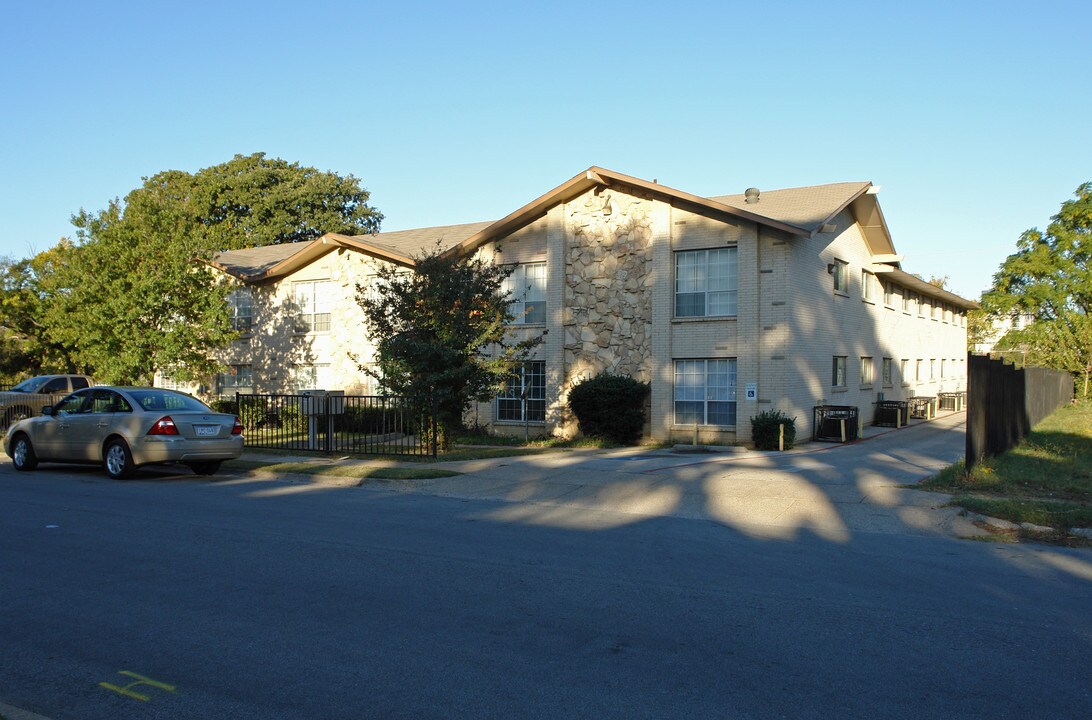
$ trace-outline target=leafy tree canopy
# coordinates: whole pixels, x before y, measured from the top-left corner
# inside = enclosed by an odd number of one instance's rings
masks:
[[[1023,233],[1017,245],[1017,251],[1006,259],[994,277],[993,288],[982,296],[982,307],[993,317],[1026,313],[1033,315],[1034,321],[1024,329],[1011,331],[1002,341],[1007,347],[1024,350],[1030,363],[1067,370],[1084,375],[1084,394],[1087,398],[1092,362],[1092,268],[1089,261],[1092,256],[1092,183],[1086,183],[1077,188],[1074,199],[1064,202],[1045,231],[1031,229]]]
[[[58,282],[58,275],[63,275],[75,248],[71,242],[63,240],[54,247],[31,258],[19,260],[7,259],[0,261],[0,324],[5,330],[1,339],[3,362],[0,372],[9,383],[29,373],[42,372],[78,372],[84,369],[75,356],[74,349],[55,339],[47,320],[48,308]]]
[[[364,312],[366,331],[375,343],[378,369],[361,367],[375,376],[388,392],[436,403],[441,445],[445,448],[472,400],[489,401],[531,349],[542,341],[542,335],[518,339],[510,336],[505,327],[515,319],[510,310],[508,292],[502,287],[512,268],[496,265],[476,258],[463,260],[441,254],[439,248],[417,258],[411,272],[389,264],[381,267],[373,286],[357,285],[358,302]]]
[[[12,283],[24,276],[34,280],[31,292],[4,293],[4,303],[11,299],[12,315],[4,324],[32,338],[31,326],[44,325],[42,344],[51,343],[75,365],[91,370],[99,381],[149,383],[157,369],[167,369],[181,379],[193,379],[216,371],[215,350],[233,338],[224,300],[230,289],[219,275],[194,261],[218,251],[315,239],[326,232],[361,234],[378,230],[381,214],[367,204],[368,195],[355,177],[323,172],[256,153],[192,173],[170,170],[145,179],[143,185],[95,214],[82,210],[71,219],[76,228],[76,243],[66,241],[31,260],[31,273],[15,268]],[[35,270],[34,262],[49,271]]]

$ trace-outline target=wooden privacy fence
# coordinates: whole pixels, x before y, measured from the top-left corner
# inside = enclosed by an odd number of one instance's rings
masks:
[[[235,394],[236,411],[244,427],[243,434],[246,447],[365,454],[428,456],[435,457],[437,453],[435,408],[431,402],[391,396],[351,396],[316,391],[290,395],[260,394]]]
[[[1018,368],[1001,360],[981,355],[968,354],[968,375],[966,451],[966,465],[968,470],[985,457],[998,455],[1013,447],[1038,423],[1061,406],[1071,401],[1073,396],[1073,377],[1067,372],[1034,367]]]

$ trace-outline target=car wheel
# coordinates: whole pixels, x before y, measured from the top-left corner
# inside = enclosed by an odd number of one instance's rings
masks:
[[[27,471],[34,470],[38,464],[38,460],[28,437],[24,434],[20,433],[13,441],[12,446],[12,457],[14,468],[18,471]]]
[[[130,450],[125,442],[120,439],[114,439],[107,444],[104,455],[104,469],[111,478],[118,479],[123,479],[131,476],[135,468]]]
[[[189,467],[198,475],[210,476],[215,474],[219,469],[221,465],[221,461],[206,461],[202,462],[194,462],[189,464]]]

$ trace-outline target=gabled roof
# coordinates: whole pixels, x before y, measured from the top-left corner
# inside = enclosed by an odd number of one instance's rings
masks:
[[[268,282],[292,273],[337,248],[344,247],[401,265],[412,266],[414,257],[437,246],[445,250],[457,245],[469,237],[494,223],[481,222],[354,236],[328,233],[314,241],[291,243],[217,253],[206,263],[245,282],[252,283]]]
[[[744,193],[712,197],[711,200],[742,209],[769,219],[787,223],[805,230],[810,233],[819,231],[822,226],[871,187],[871,182],[845,182],[822,185],[759,192],[758,202],[748,204]]]
[[[611,187],[642,191],[673,205],[713,217],[753,222],[794,236],[808,238],[822,232],[839,213],[848,209],[863,231],[875,262],[885,262],[898,269],[898,262],[886,223],[875,197],[877,190],[870,182],[848,182],[761,192],[757,202],[747,203],[744,194],[702,197],[664,185],[593,166],[497,221],[433,227],[357,236],[329,233],[312,242],[224,252],[213,257],[209,264],[248,283],[268,282],[295,271],[336,248],[343,247],[404,266],[412,266],[414,257],[437,246],[447,253],[468,254],[487,243],[504,237],[544,216],[549,209],[597,187]]]

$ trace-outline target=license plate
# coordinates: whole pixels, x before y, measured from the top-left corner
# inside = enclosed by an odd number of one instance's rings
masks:
[[[200,437],[212,437],[218,435],[219,429],[219,425],[195,425],[194,427],[196,435]]]

